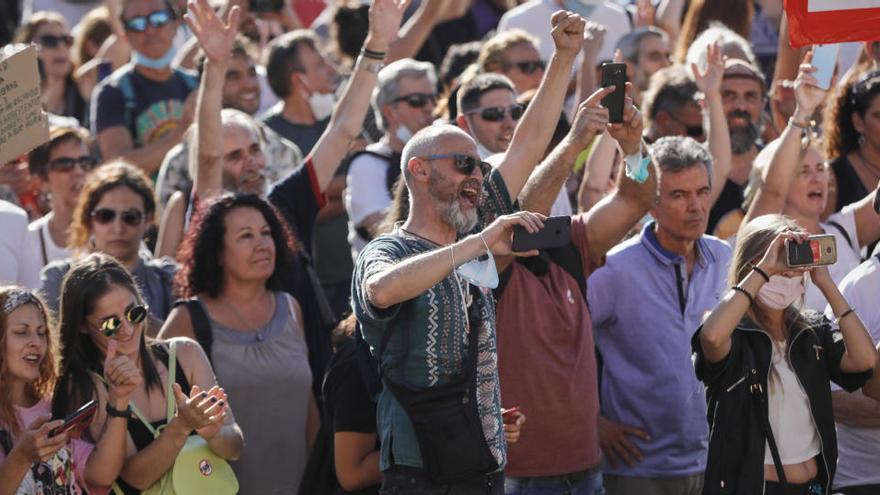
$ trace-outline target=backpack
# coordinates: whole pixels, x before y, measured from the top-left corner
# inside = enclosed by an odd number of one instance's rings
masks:
[[[129,63],[110,75],[111,80],[122,94],[124,102],[124,121],[131,135],[133,141],[136,141],[136,129],[134,117],[134,113],[136,106],[136,99],[135,92],[131,77],[135,67],[133,63]],[[196,89],[198,85],[198,79],[190,73],[179,68],[172,67],[172,76],[177,75],[183,79],[188,91],[192,91]]]

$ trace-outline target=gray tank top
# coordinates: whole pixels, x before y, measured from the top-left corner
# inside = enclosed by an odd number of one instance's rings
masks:
[[[301,324],[297,319],[290,296],[277,291],[275,313],[268,325],[256,331],[237,331],[222,325],[209,316],[213,335],[212,354],[213,366],[219,384],[228,393],[230,406],[244,437],[244,448],[238,461],[230,462],[239,480],[241,494],[293,494],[297,491],[307,459],[306,424],[309,396],[312,380]]]

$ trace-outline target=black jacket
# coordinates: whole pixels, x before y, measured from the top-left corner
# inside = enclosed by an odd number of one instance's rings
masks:
[[[733,332],[730,353],[719,363],[709,363],[703,356],[699,338],[702,327],[693,335],[692,346],[697,355],[695,365],[697,376],[707,386],[708,418],[710,429],[709,451],[703,491],[703,495],[728,494],[763,494],[765,437],[758,414],[768,417],[766,394],[772,351],[770,336],[745,317]],[[858,390],[871,376],[872,370],[855,374],[841,372],[840,362],[845,350],[841,332],[832,328],[830,322],[819,313],[809,313],[808,318],[809,326],[791,336],[787,346],[787,353],[790,363],[808,398],[812,416],[818,430],[821,448],[818,480],[824,488],[824,493],[829,494],[837,462],[837,445],[829,382],[833,381],[848,391]]]

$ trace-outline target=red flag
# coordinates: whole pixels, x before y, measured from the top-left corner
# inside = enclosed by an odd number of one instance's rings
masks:
[[[790,42],[793,47],[799,47],[807,45],[855,41],[871,41],[880,39],[880,0],[784,0],[789,26]]]

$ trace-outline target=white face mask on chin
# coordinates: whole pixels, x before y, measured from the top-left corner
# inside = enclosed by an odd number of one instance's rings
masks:
[[[332,93],[320,93],[314,92],[309,97],[308,102],[311,110],[314,115],[316,120],[320,121],[325,119],[331,115],[334,109],[335,103],[335,95]]]

